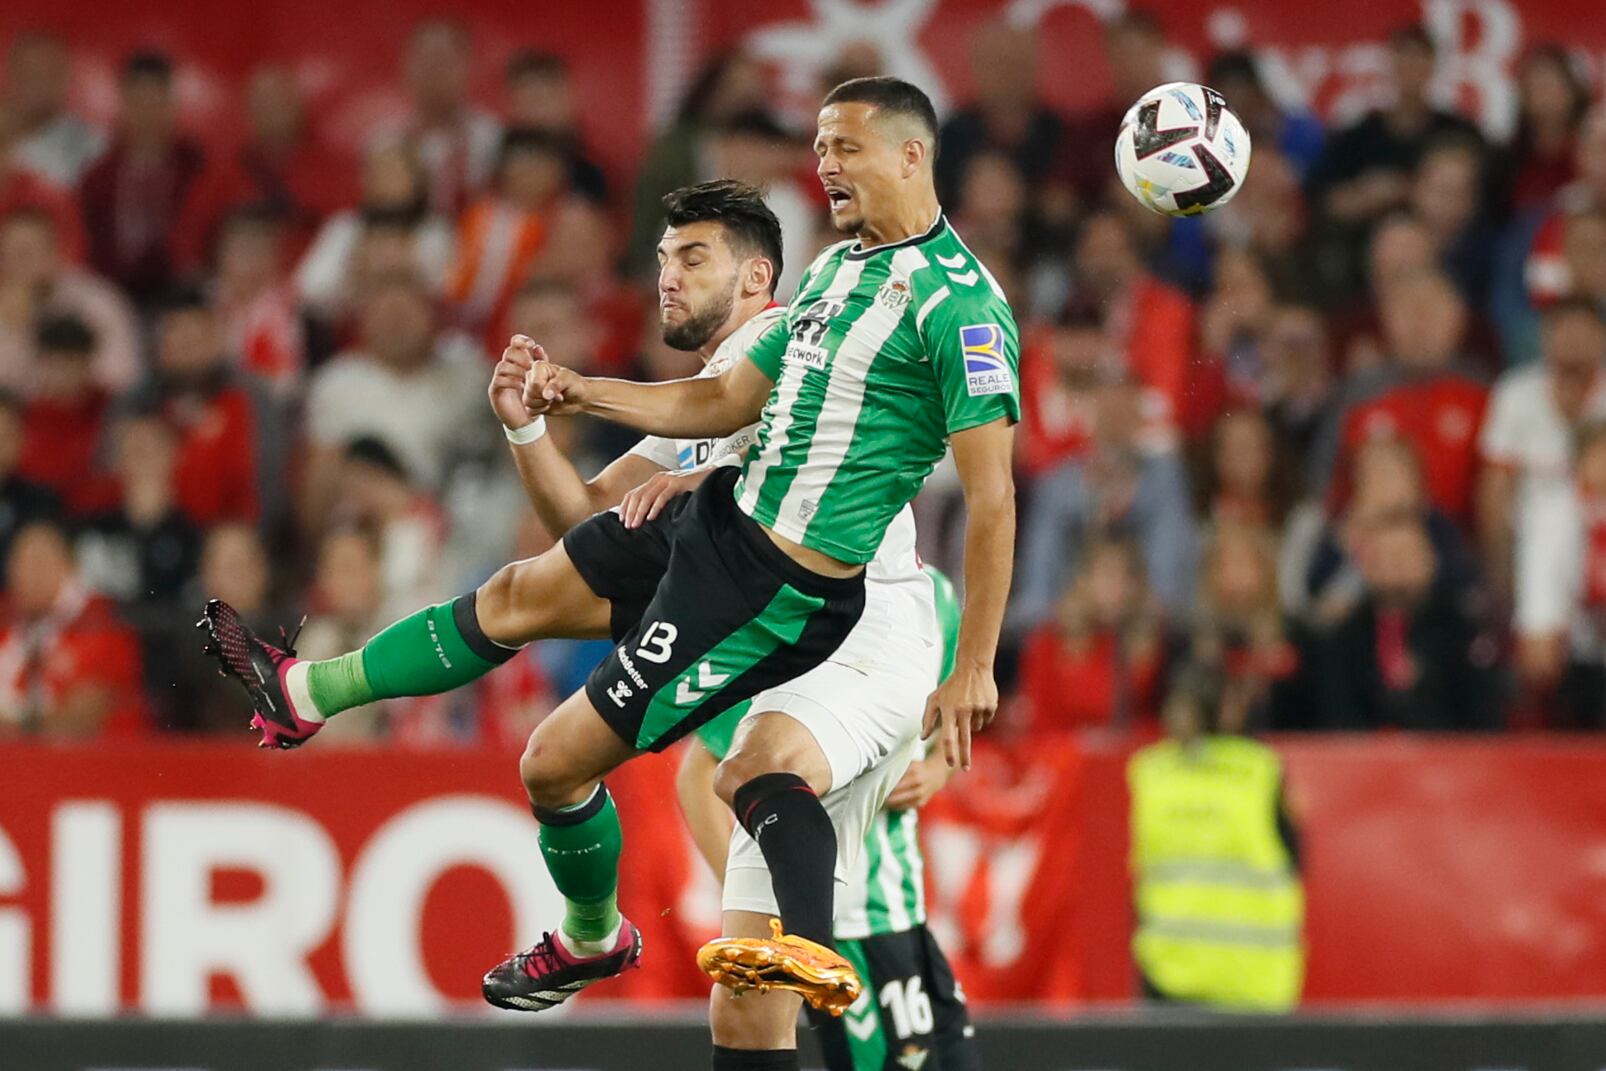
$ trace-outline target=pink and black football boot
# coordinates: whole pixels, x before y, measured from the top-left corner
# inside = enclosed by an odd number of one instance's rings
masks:
[[[321,729],[323,720],[306,720],[296,715],[285,685],[285,674],[297,661],[293,646],[296,635],[286,635],[281,628],[282,647],[271,644],[256,636],[231,606],[215,598],[208,602],[196,627],[207,633],[206,653],[218,658],[224,674],[238,679],[248,693],[254,713],[249,725],[263,734],[258,747],[287,749],[299,746]]]
[[[639,966],[642,944],[640,931],[623,918],[614,948],[607,953],[591,957],[578,957],[570,953],[554,933],[544,933],[541,941],[528,950],[513,955],[487,973],[481,983],[485,1000],[498,1007],[524,1011],[541,1011],[557,1006],[586,987]]]

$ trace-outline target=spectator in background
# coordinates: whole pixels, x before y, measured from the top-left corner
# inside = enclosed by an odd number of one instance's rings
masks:
[[[1550,300],[1561,300],[1563,296],[1575,296],[1592,304],[1606,314],[1606,211],[1588,210],[1568,215],[1563,226],[1562,250],[1568,279],[1567,293]],[[1550,302],[1542,302],[1539,307],[1545,308]]]
[[[1111,380],[1097,388],[1093,448],[1084,456],[1062,463],[1033,482],[1024,521],[1013,612],[1017,625],[1032,628],[1052,616],[1055,596],[1066,588],[1067,578],[1081,569],[1087,548],[1096,535],[1111,532],[1129,537],[1140,550],[1147,580],[1167,612],[1180,620],[1194,591],[1194,533],[1184,468],[1172,444],[1141,433],[1140,391],[1132,384]]]
[[[166,618],[166,631],[156,622],[146,622],[146,672],[157,702],[161,724],[174,730],[239,733],[244,726],[238,702],[238,683],[217,673],[216,661],[194,642],[194,631],[187,616]],[[287,638],[280,629],[286,615],[272,603],[272,578],[267,551],[255,526],[226,522],[207,530],[201,554],[197,589],[183,598],[186,605],[198,605],[210,598],[222,599],[236,609],[247,624],[261,636]]]
[[[114,395],[127,389],[143,375],[138,324],[125,298],[108,281],[64,261],[54,218],[40,209],[20,209],[0,218],[0,384],[23,393],[29,392],[39,322],[48,317],[71,316],[88,326],[96,340],[93,368],[98,385]]]
[[[1165,77],[1165,54],[1167,43],[1163,30],[1153,15],[1143,10],[1129,8],[1105,23],[1103,39],[1113,94],[1100,104],[1068,121],[1061,143],[1062,149],[1056,169],[1058,178],[1082,205],[1095,205],[1112,181],[1114,144],[1121,120],[1127,110],[1145,92],[1172,79]]]
[[[1227,206],[1207,217],[1205,224],[1217,243],[1224,248],[1241,247],[1257,257],[1279,298],[1310,301],[1321,295],[1321,274],[1304,249],[1306,213],[1302,189],[1290,161],[1275,148],[1255,149],[1254,166],[1236,198]]]
[[[1028,735],[1090,727],[1128,729],[1153,722],[1164,659],[1162,620],[1158,604],[1146,583],[1137,548],[1119,540],[1095,537],[1087,548],[1075,578],[1060,597],[1053,619],[1032,631],[1023,654],[1021,681],[1030,716]]]
[[[1202,437],[1219,411],[1219,406],[1254,398],[1266,376],[1260,343],[1266,331],[1274,300],[1272,285],[1257,255],[1245,249],[1225,249],[1217,257],[1214,285],[1199,315],[1200,360],[1188,366],[1187,406],[1179,415],[1184,430],[1192,440]],[[1219,395],[1220,403],[1212,405],[1212,395]]]
[[[378,544],[371,532],[360,527],[346,526],[332,529],[319,540],[312,586],[308,596],[308,614],[298,642],[298,655],[311,659],[331,657],[360,643],[388,620],[379,612],[384,600]],[[387,734],[386,707],[404,700],[375,702],[346,712],[355,716],[347,726],[345,716],[330,721],[327,729],[336,733],[332,739],[338,743],[356,743],[380,739]]]
[[[1518,213],[1548,204],[1559,191],[1571,183],[1576,173],[1575,147],[1577,132],[1590,104],[1590,89],[1563,45],[1549,41],[1533,47],[1523,59],[1518,75],[1519,101],[1518,129],[1509,149],[1509,196],[1512,209]]]
[[[714,172],[721,177],[746,182],[765,190],[765,201],[781,223],[783,250],[810,250],[815,224],[821,214],[816,183],[805,187],[798,164],[803,149],[798,138],[785,129],[767,110],[748,110],[729,117],[717,126],[710,146]],[[786,257],[774,292],[777,301],[787,301],[811,256],[797,255]]]
[[[459,336],[437,330],[433,303],[423,284],[411,274],[395,273],[376,279],[361,308],[359,345],[318,369],[309,382],[305,421],[306,445],[301,519],[312,533],[324,528],[339,489],[341,458],[348,441],[370,435],[389,447],[424,489],[439,492],[454,461],[470,448],[490,449],[483,433],[491,426],[479,410],[483,402],[483,367],[473,347]]]
[[[588,314],[578,289],[563,280],[534,280],[523,287],[511,305],[502,340],[518,332],[538,341],[551,359],[586,374],[605,374],[616,372],[631,378],[660,378],[638,363],[631,367],[608,368],[603,360],[604,325],[601,320]],[[567,455],[575,458],[582,468],[600,468],[610,459],[626,452],[639,438],[634,431],[582,414],[549,419],[549,429],[560,438]],[[701,368],[700,362],[694,365],[675,364],[676,377],[696,375]],[[656,311],[641,333],[659,335],[661,331]]]
[[[404,57],[404,78],[413,108],[404,134],[427,174],[426,192],[429,210],[453,218],[485,188],[492,178],[503,133],[495,117],[477,107],[472,100],[473,52],[470,31],[464,23],[447,17],[422,20],[414,26]]]
[[[1487,388],[1455,367],[1464,334],[1465,308],[1453,285],[1441,274],[1419,273],[1393,284],[1383,295],[1383,324],[1390,365],[1354,385],[1350,398],[1332,422],[1318,461],[1330,502],[1340,506],[1351,491],[1349,468],[1354,454],[1365,441],[1395,436],[1409,442],[1421,458],[1430,500],[1466,530],[1471,531],[1477,467],[1476,438],[1487,400]]]
[[[1201,515],[1213,524],[1238,523],[1278,532],[1293,506],[1296,491],[1290,458],[1279,452],[1273,427],[1259,409],[1250,407],[1226,412],[1216,422],[1210,434],[1208,462],[1199,481]]]
[[[1176,426],[1188,408],[1188,387],[1194,351],[1195,314],[1193,305],[1186,295],[1145,270],[1134,240],[1119,214],[1102,210],[1086,220],[1075,248],[1076,297],[1098,301],[1104,305],[1107,333],[1127,375],[1150,389],[1167,404],[1167,417]]]
[[[972,155],[959,174],[957,195],[951,202],[951,219],[956,229],[967,235],[967,243],[980,261],[989,266],[1017,309],[1025,309],[1027,302],[1015,283],[1017,271],[1024,267],[1032,250],[1028,244],[1032,236],[1028,227],[1029,193],[1025,178],[1011,158],[1003,153],[989,151]]]
[[[598,203],[606,202],[609,193],[602,169],[587,155],[580,126],[579,113],[568,67],[562,58],[552,53],[522,50],[509,59],[504,72],[504,85],[507,101],[506,116],[509,127],[539,130],[557,139],[563,146],[569,162],[568,181],[571,188],[583,197]]]
[[[288,394],[300,383],[305,361],[303,327],[292,286],[285,270],[284,229],[279,215],[262,208],[236,209],[223,224],[217,240],[215,288],[217,313],[222,323],[224,348],[241,369],[268,384],[280,394]]]
[[[270,64],[253,70],[245,88],[246,141],[209,166],[186,207],[182,228],[180,257],[186,269],[193,272],[216,257],[221,228],[243,208],[279,221],[288,259],[300,257],[325,217],[348,203],[352,195],[349,161],[324,149],[307,121],[306,106],[291,70]]]
[[[63,512],[61,498],[50,488],[19,475],[18,466],[24,450],[24,404],[17,395],[0,390],[0,557],[8,555],[12,541],[21,529],[36,521],[56,521]]]
[[[1023,417],[1018,444],[1018,459],[1028,477],[1035,477],[1091,451],[1096,425],[1097,387],[1119,369],[1107,345],[1102,307],[1092,301],[1067,302],[1054,323],[1027,333],[1021,359]]]
[[[1280,574],[1285,603],[1291,612],[1305,615],[1318,624],[1330,624],[1348,614],[1364,593],[1364,575],[1359,566],[1365,534],[1394,517],[1407,516],[1420,520],[1433,545],[1436,568],[1435,584],[1458,593],[1470,592],[1479,581],[1476,561],[1460,528],[1428,499],[1418,453],[1403,439],[1384,437],[1362,444],[1354,459],[1354,493],[1341,514],[1329,521],[1316,509],[1313,523],[1304,510],[1290,520]]]
[[[1365,532],[1358,545],[1358,562],[1368,590],[1359,605],[1317,641],[1315,698],[1322,728],[1350,730],[1392,728],[1433,731],[1498,729],[1503,688],[1495,664],[1498,646],[1484,634],[1463,594],[1434,583],[1437,567],[1432,541],[1420,517],[1401,513],[1381,520]]]
[[[378,618],[395,621],[420,606],[434,604],[449,594],[440,573],[446,536],[446,517],[437,501],[415,488],[397,455],[379,439],[366,437],[353,440],[345,450],[339,502],[335,514],[335,526],[353,525],[374,534],[378,547],[381,591]]]
[[[1312,115],[1286,111],[1279,106],[1266,87],[1254,55],[1246,51],[1229,51],[1215,56],[1207,66],[1206,83],[1221,93],[1251,136],[1257,169],[1269,149],[1289,164],[1293,174],[1301,178],[1308,173],[1319,157],[1325,135],[1321,122]]]
[[[1578,126],[1574,154],[1576,179],[1557,192],[1548,210],[1529,222],[1531,238],[1521,272],[1529,303],[1538,307],[1579,289],[1572,272],[1569,233],[1573,219],[1606,211],[1606,102],[1590,108]],[[1519,225],[1517,240],[1529,236]]]
[[[1489,287],[1496,233],[1483,209],[1485,150],[1481,141],[1464,138],[1439,140],[1425,147],[1411,181],[1409,204],[1416,218],[1422,222],[1435,249],[1439,266],[1453,281],[1464,299],[1473,309],[1480,309]]]
[[[295,271],[295,286],[303,303],[320,319],[336,324],[350,314],[364,278],[411,268],[434,294],[442,292],[453,257],[454,231],[452,220],[429,211],[425,173],[411,149],[402,141],[371,145],[362,159],[359,206],[341,211],[328,218]]]
[[[1281,303],[1270,311],[1259,351],[1264,374],[1258,386],[1257,400],[1275,430],[1279,452],[1299,466],[1301,475],[1306,471],[1313,446],[1334,390],[1334,378],[1326,326],[1319,312],[1307,304]]]
[[[949,116],[942,126],[939,139],[942,149],[935,164],[938,194],[944,204],[958,204],[970,162],[983,155],[998,155],[1009,161],[1028,192],[1034,192],[1049,174],[1058,157],[1064,122],[1039,96],[1036,85],[1038,67],[1035,36],[1031,30],[997,18],[974,31],[969,41],[969,57],[974,99]]]
[[[1410,176],[1428,145],[1446,136],[1481,140],[1476,128],[1458,115],[1437,108],[1430,93],[1436,66],[1436,45],[1423,25],[1411,25],[1395,31],[1388,39],[1388,55],[1393,94],[1389,105],[1368,112],[1361,120],[1331,136],[1307,179],[1313,198],[1323,211],[1340,223],[1365,225],[1409,200]]]
[[[568,162],[562,143],[551,135],[537,130],[513,129],[505,135],[496,167],[494,192],[474,203],[461,217],[456,245],[456,261],[448,279],[447,294],[456,307],[457,317],[466,328],[486,333],[485,343],[492,353],[505,339],[499,328],[510,300],[521,284],[542,271],[542,262],[562,247],[551,242],[568,184]]]
[[[1304,685],[1306,638],[1293,622],[1285,620],[1278,588],[1277,545],[1272,531],[1258,523],[1235,520],[1217,520],[1202,554],[1200,587],[1194,609],[1190,647],[1191,661],[1218,670],[1227,681],[1229,701],[1243,708],[1237,712],[1240,722],[1260,729],[1308,727],[1309,707]]]
[[[202,533],[179,507],[175,479],[178,446],[173,430],[156,415],[126,417],[116,429],[116,476],[121,499],[115,508],[87,519],[75,546],[83,579],[91,588],[119,602],[141,626],[152,617],[172,616],[194,579],[200,560]]]
[[[1481,465],[1478,494],[1478,528],[1488,575],[1502,594],[1510,590],[1514,530],[1519,518],[1543,497],[1566,491],[1572,481],[1574,441],[1583,424],[1606,418],[1606,326],[1596,305],[1574,297],[1549,306],[1544,317],[1543,360],[1509,370],[1496,383],[1479,437]]]
[[[120,285],[141,307],[155,303],[168,288],[178,266],[177,227],[202,173],[204,161],[201,145],[178,130],[172,63],[162,52],[146,51],[133,53],[124,64],[121,77],[121,108],[114,139],[109,149],[83,177],[79,198],[89,239],[90,262],[96,271]]]
[[[670,191],[717,175],[708,173],[709,139],[726,120],[745,112],[766,109],[770,103],[768,81],[762,62],[744,51],[730,50],[712,56],[687,91],[672,122],[656,136],[646,154],[637,177],[628,250],[628,266],[633,277],[645,279],[656,275],[656,248],[663,231],[662,197]]]
[[[1516,663],[1520,678],[1546,715],[1545,723],[1558,728],[1606,729],[1606,424],[1597,420],[1586,425],[1579,434],[1576,477],[1530,497],[1526,507],[1516,515],[1516,569],[1514,629],[1516,636]]]
[[[70,546],[63,530],[50,522],[35,522],[18,531],[6,557],[7,604],[0,620],[0,738],[21,735],[60,739],[127,739],[139,737],[149,728],[137,635],[119,618],[108,599],[93,594],[76,574]]]
[[[46,31],[19,32],[7,52],[4,99],[0,101],[0,126],[8,126],[14,140],[10,149],[13,161],[65,191],[73,189],[89,166],[106,148],[105,134],[70,111],[67,105],[70,75],[70,55],[63,39]]]
[[[1334,314],[1334,330],[1341,356],[1339,368],[1351,378],[1377,370],[1387,361],[1382,325],[1383,295],[1397,282],[1435,269],[1437,262],[1431,235],[1421,220],[1405,209],[1385,216],[1373,230],[1369,240],[1365,291],[1351,302],[1347,295]]]
[[[282,494],[280,466],[284,457],[277,414],[259,383],[236,371],[224,350],[217,315],[200,290],[185,287],[168,294],[156,324],[156,369],[150,380],[125,399],[123,412],[158,415],[171,429],[179,446],[175,476],[178,505],[191,521],[202,527],[230,521],[252,522],[277,515]]]
[[[47,319],[39,325],[31,384],[34,391],[24,410],[24,442],[19,470],[26,479],[50,488],[74,515],[81,517],[108,507],[116,500],[116,488],[108,473],[100,472],[99,454],[113,399],[94,379],[92,366],[96,347],[95,335],[78,319],[67,317]]]

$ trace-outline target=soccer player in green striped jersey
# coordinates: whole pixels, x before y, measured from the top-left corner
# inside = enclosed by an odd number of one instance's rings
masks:
[[[979,1071],[981,1063],[963,994],[943,953],[926,926],[924,862],[918,840],[917,809],[943,786],[951,772],[938,752],[914,761],[872,819],[848,880],[839,889],[834,928],[838,948],[854,965],[864,983],[864,991],[842,1018],[812,1017],[829,1071],[895,1071],[915,1065],[926,1071]],[[711,791],[715,763],[726,756],[746,706],[735,708],[697,730],[698,743],[684,754],[677,787],[683,809],[699,849],[717,875],[724,876],[731,821]],[[941,677],[952,671],[960,611],[951,581],[934,567],[924,567],[931,578],[944,649]]]

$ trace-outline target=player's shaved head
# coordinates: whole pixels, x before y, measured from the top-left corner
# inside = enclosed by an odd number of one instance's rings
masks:
[[[939,125],[935,109],[928,95],[912,83],[890,76],[877,76],[852,79],[837,86],[824,99],[822,106],[854,103],[868,105],[873,109],[873,122],[897,142],[917,137],[928,145],[928,164],[936,158]]]

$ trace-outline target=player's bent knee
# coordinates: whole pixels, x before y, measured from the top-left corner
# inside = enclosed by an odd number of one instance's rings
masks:
[[[528,574],[534,561],[520,561],[503,566],[477,590],[475,606],[480,627],[488,637],[497,642],[513,645],[525,643],[537,637],[534,633],[539,624],[529,600],[520,596],[530,584]]]
[[[571,763],[566,763],[553,746],[541,740],[539,731],[532,735],[520,760],[520,775],[530,802],[536,807],[546,810],[555,810],[578,803],[590,793],[595,779],[576,773]]]

